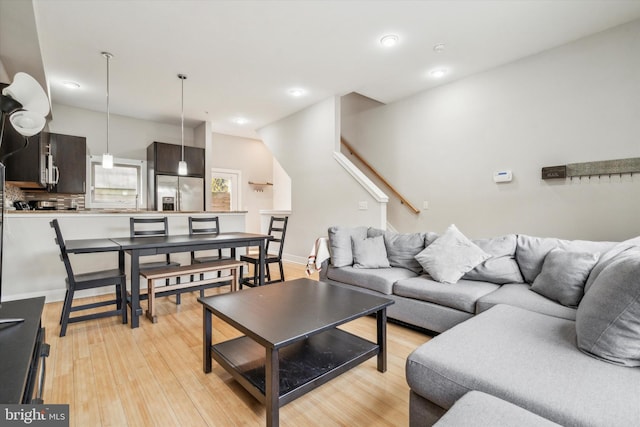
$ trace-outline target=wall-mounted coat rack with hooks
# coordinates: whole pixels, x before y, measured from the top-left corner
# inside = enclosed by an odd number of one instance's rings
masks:
[[[255,192],[263,192],[265,187],[268,186],[273,186],[273,183],[267,182],[256,182],[248,181],[249,185],[253,186]]]
[[[632,177],[634,173],[640,173],[640,158],[629,158],[623,159],[577,163],[558,166],[542,167],[542,179],[553,179],[581,177],[605,176],[630,174]]]

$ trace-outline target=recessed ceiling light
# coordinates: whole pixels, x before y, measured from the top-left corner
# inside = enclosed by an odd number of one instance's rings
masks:
[[[392,47],[398,44],[399,39],[398,35],[393,34],[389,34],[384,36],[380,39],[380,44],[384,47]]]
[[[250,121],[247,118],[243,117],[237,117],[233,119],[233,121],[235,124],[242,125],[246,124]]]
[[[303,96],[306,93],[304,89],[298,88],[293,88],[288,91],[289,95],[290,95],[294,97],[299,97]]]
[[[435,44],[433,48],[434,52],[439,53],[440,53],[444,52],[445,48],[445,44],[441,43],[439,44]]]
[[[69,89],[76,89],[80,88],[80,84],[76,82],[72,81],[64,81],[63,80],[62,85]]]
[[[443,77],[448,74],[449,70],[445,68],[438,68],[430,71],[429,74],[430,77],[438,79]]]

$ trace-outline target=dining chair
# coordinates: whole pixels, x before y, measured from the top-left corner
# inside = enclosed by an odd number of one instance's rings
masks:
[[[155,217],[151,218],[141,217],[130,217],[130,237],[168,236],[168,218],[166,217]],[[170,260],[170,254],[165,254],[165,260],[142,263],[139,266],[140,271],[147,271],[155,269],[164,268],[171,266],[174,267],[180,266],[180,263]],[[176,293],[176,304],[180,304],[181,300],[180,293]],[[167,278],[165,282],[167,287],[170,283]],[[179,283],[180,277],[175,280]]]
[[[191,235],[217,235],[220,233],[219,218],[218,216],[214,216],[210,217],[188,217],[189,233]],[[232,259],[235,259],[235,247],[231,251],[231,256],[223,256],[222,249],[217,249],[215,255],[205,255],[197,256],[196,251],[191,251],[191,264],[200,263],[206,263]],[[200,290],[200,296],[204,298],[204,290]],[[200,274],[200,280],[204,280],[204,274]],[[221,277],[221,271],[217,272],[218,277]],[[191,280],[193,281],[193,276],[191,276]]]
[[[271,216],[268,232],[271,239],[267,241],[265,251],[265,275],[266,277],[265,284],[275,283],[285,280],[282,258],[288,220],[288,217],[281,217]],[[239,285],[241,290],[243,285],[252,287],[258,285],[259,261],[259,254],[248,254],[240,256],[240,260],[253,265],[253,278],[243,278],[242,266],[240,269],[240,278]],[[278,280],[272,280],[269,265],[277,263],[279,267],[280,276]],[[277,244],[278,248],[276,253],[269,252],[273,244]]]
[[[64,263],[67,275],[66,282],[67,287],[59,324],[61,324],[60,337],[65,337],[68,324],[83,321],[118,315],[122,317],[122,323],[127,324],[126,285],[126,275],[118,269],[104,270],[78,274],[74,272],[69,258],[57,218],[53,219],[49,224],[55,231],[56,236],[55,240],[59,247],[61,254],[61,259]],[[115,300],[103,301],[72,306],[74,296],[76,291],[98,288],[115,285]],[[79,316],[71,317],[72,312],[91,309],[111,305],[116,305],[114,310],[96,312]]]

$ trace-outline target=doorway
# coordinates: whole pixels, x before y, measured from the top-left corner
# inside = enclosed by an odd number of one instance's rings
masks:
[[[211,211],[240,211],[241,191],[239,183],[241,182],[241,171],[239,170],[212,168],[211,173]]]

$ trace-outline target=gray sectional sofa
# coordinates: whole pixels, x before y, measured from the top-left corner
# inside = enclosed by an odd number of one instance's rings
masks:
[[[396,301],[388,310],[388,318],[440,333],[414,351],[407,360],[406,375],[410,389],[410,426],[432,425],[469,391],[479,391],[556,423],[569,426],[619,426],[640,425],[640,238],[619,242],[600,242],[513,235],[471,241],[474,253],[459,260],[456,254],[468,250],[468,244],[457,240],[439,245],[450,230],[440,236],[434,233],[399,234],[366,227],[331,227],[329,231],[331,257],[321,270],[320,279],[340,286],[384,295]],[[382,258],[381,239],[383,243],[387,264]]]

